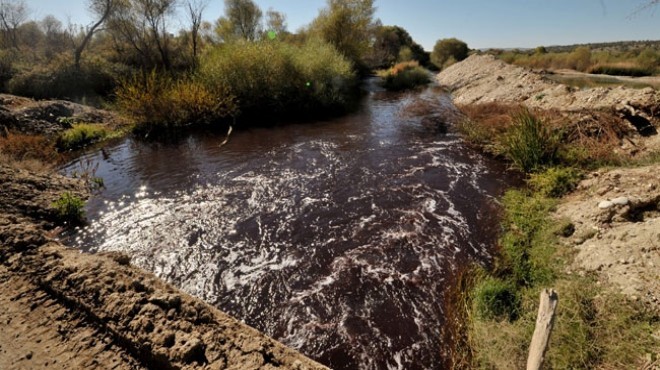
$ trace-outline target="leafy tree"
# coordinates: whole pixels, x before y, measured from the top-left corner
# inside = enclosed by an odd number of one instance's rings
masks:
[[[388,67],[397,62],[416,60],[422,64],[428,63],[428,56],[422,47],[414,41],[407,31],[401,27],[397,26],[379,26],[375,28],[373,44],[369,56],[368,64],[373,68]]]
[[[455,38],[449,38],[447,39],[442,39],[437,41],[431,55],[431,62],[436,66],[441,69],[447,65],[448,63],[460,61],[467,58],[469,50],[468,45],[464,42]]]
[[[310,33],[318,36],[335,47],[341,53],[350,60],[359,68],[364,67],[364,59],[369,50],[370,43],[376,24],[373,19],[375,11],[374,0],[328,0],[327,7],[321,10],[320,13],[310,26]]]

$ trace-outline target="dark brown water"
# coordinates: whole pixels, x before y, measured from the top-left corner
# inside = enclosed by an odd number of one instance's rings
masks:
[[[97,175],[103,177],[107,188],[88,204],[89,225],[71,237],[71,243],[87,251],[122,251],[131,254],[133,262],[325,364],[338,369],[422,369],[443,367],[443,298],[454,272],[470,260],[487,261],[496,223],[495,198],[506,187],[506,178],[501,167],[467,149],[455,134],[445,134],[437,124],[450,106],[447,96],[431,87],[423,92],[395,94],[371,90],[359,113],[326,122],[235,132],[226,146],[220,146],[224,135],[194,134],[174,144],[152,144],[130,139],[80,159],[99,164]],[[68,167],[69,172],[81,165],[77,161]]]

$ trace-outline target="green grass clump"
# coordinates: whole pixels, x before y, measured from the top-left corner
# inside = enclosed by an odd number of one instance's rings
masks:
[[[79,223],[84,221],[85,215],[84,209],[85,203],[81,198],[69,192],[65,192],[53,203],[51,205],[54,209],[58,218],[62,221],[66,222]]]
[[[58,137],[56,145],[59,150],[64,151],[76,150],[100,141],[107,137],[109,133],[108,129],[100,125],[94,124],[74,124],[72,128],[65,131]]]
[[[418,62],[413,61],[411,62],[402,62],[387,70],[381,71],[377,74],[382,78],[382,84],[386,89],[396,91],[410,89],[419,86],[427,85],[430,81],[429,72],[420,66]]]
[[[541,173],[530,174],[529,178],[527,182],[540,196],[547,197],[557,198],[574,190],[581,178],[580,170],[570,167],[552,167]]]
[[[513,121],[506,134],[503,141],[503,150],[505,154],[513,163],[518,168],[527,173],[539,170],[544,166],[549,165],[555,162],[560,142],[558,134],[554,132],[540,119],[526,109],[522,109],[512,117]]]
[[[490,320],[507,320],[511,321],[516,319],[520,308],[520,300],[519,293],[515,286],[509,282],[491,276],[487,276],[474,287],[473,294],[473,305],[475,314],[481,319]]]
[[[300,46],[277,41],[247,42],[228,43],[210,50],[202,59],[200,65],[200,78],[210,90],[225,90],[236,97],[242,118],[272,119],[285,116],[301,117],[326,113],[335,113],[343,111],[352,104],[356,79],[351,63],[331,46],[319,40],[312,39]]]

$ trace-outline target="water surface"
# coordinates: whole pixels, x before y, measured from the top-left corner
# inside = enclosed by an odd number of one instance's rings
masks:
[[[394,94],[372,89],[359,111],[346,117],[321,122],[236,131],[225,146],[223,134],[197,133],[174,143],[147,143],[129,138],[103,150],[89,154],[66,169],[71,172],[85,163],[98,164],[97,176],[104,177],[106,189],[88,203],[89,225],[71,237],[70,243],[86,251],[123,251],[131,255],[133,262],[326,365],[339,369],[422,369],[443,367],[443,301],[456,270],[470,261],[487,262],[496,224],[496,198],[507,184],[502,168],[467,148],[456,134],[446,133],[442,125],[451,107],[448,96],[432,87],[420,92]]]

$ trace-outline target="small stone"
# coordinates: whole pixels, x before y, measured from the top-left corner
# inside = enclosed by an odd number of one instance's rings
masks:
[[[612,200],[610,201],[615,205],[624,206],[629,204],[630,200],[626,197],[619,197]]]
[[[26,359],[30,360],[33,356],[33,352],[31,351],[26,354]]]
[[[608,209],[613,207],[614,205],[615,204],[610,201],[602,201],[598,204],[598,208],[603,209]]]

